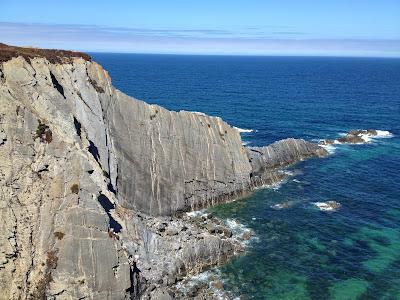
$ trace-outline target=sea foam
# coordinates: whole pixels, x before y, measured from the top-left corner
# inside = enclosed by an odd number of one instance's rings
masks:
[[[395,136],[390,132],[385,130],[376,130],[377,134],[378,135],[373,136],[373,138],[391,138]]]
[[[326,145],[320,144],[319,146],[323,148],[330,154],[334,154],[336,149],[336,147],[332,145]],[[338,140],[335,140],[335,144],[336,142]]]
[[[245,129],[239,128],[234,126],[233,128],[234,128],[240,132],[241,133],[246,133],[257,132],[257,130],[249,129]]]
[[[187,212],[186,211],[186,215],[189,217],[200,217],[204,216],[207,217],[208,215],[208,214],[205,209],[200,210]]]
[[[243,224],[238,222],[234,219],[226,219],[224,223],[228,226],[232,233],[234,238],[244,246],[245,246],[252,240],[258,240],[258,237],[253,234],[251,229],[246,226]]]
[[[370,143],[377,139],[380,139],[391,138],[395,136],[389,131],[385,130],[376,130],[376,135],[366,132],[367,133],[362,133],[358,135],[365,142],[353,143],[349,143],[352,144],[359,145],[361,144]],[[337,139],[335,139],[332,144],[325,145],[321,144],[318,145],[324,148],[331,154],[335,153],[336,147],[333,145],[337,145],[348,144],[346,143],[341,142]],[[345,133],[341,132],[337,135],[341,136],[345,136],[349,133]],[[320,142],[324,141],[323,139],[318,141]]]
[[[341,206],[342,205],[338,202],[334,201],[329,201],[325,202],[317,202],[311,203],[316,206],[322,211],[334,211],[338,210]]]

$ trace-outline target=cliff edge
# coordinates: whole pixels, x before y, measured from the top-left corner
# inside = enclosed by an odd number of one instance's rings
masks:
[[[281,179],[280,168],[312,156],[323,156],[327,153],[318,145],[301,140],[288,139],[267,147],[244,148],[239,132],[219,118],[183,111],[175,112],[131,98],[114,88],[107,72],[87,55],[79,52],[12,47],[0,43],[0,214],[2,222],[0,228],[0,299],[75,299],[80,298],[103,299],[169,299],[175,296],[166,289],[185,277],[222,262],[243,248],[219,221],[212,218],[194,221],[182,213],[235,199],[264,184],[269,184]],[[221,230],[209,230],[210,226],[217,226]]]

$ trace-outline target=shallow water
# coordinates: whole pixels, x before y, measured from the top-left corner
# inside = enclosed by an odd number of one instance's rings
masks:
[[[325,159],[312,159],[292,167],[293,175],[278,189],[260,189],[248,198],[210,209],[217,217],[236,219],[254,231],[258,238],[251,241],[247,254],[235,258],[220,270],[226,288],[244,299],[400,299],[400,63],[400,59],[243,57],[93,54],[94,58],[108,69],[116,87],[137,98],[162,105],[170,109],[197,111],[220,116],[234,126],[255,131],[242,133],[243,140],[251,145],[265,145],[284,137],[300,137],[308,139],[335,138],[352,128],[389,130],[394,136],[390,138],[376,139],[365,145],[335,145],[334,153]],[[335,211],[321,211],[313,202],[338,201],[342,206]]]

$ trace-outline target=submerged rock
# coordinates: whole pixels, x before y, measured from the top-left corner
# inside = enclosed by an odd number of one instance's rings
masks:
[[[312,203],[316,206],[322,211],[334,211],[338,210],[341,206],[342,205],[338,202],[334,201],[328,201],[326,202],[318,202]]]
[[[360,135],[356,135],[348,133],[344,136],[337,139],[338,142],[342,143],[346,143],[357,144],[364,143],[366,142],[364,138]]]
[[[320,141],[320,143],[318,144],[323,145],[331,145],[335,143],[335,140],[329,139],[324,140]]]

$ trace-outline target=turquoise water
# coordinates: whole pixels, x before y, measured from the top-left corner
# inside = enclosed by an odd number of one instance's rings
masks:
[[[332,138],[351,129],[366,129],[371,128],[390,131],[394,137],[374,140],[366,145],[336,145],[333,154],[324,159],[312,159],[290,167],[293,175],[278,188],[260,189],[248,198],[209,209],[220,218],[237,219],[255,232],[256,238],[251,241],[247,253],[235,258],[220,270],[225,288],[244,299],[400,299],[400,60],[392,59],[242,57],[94,54],[94,58],[108,69],[116,87],[132,96],[176,110],[183,109],[218,115],[233,125],[255,131],[243,134],[243,139],[251,145],[264,145],[289,136],[309,139]],[[313,202],[338,201],[342,205],[336,212],[321,211]],[[274,204],[288,203],[286,209],[275,209]]]

